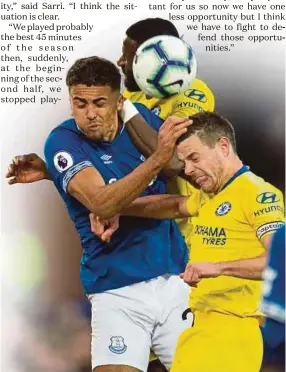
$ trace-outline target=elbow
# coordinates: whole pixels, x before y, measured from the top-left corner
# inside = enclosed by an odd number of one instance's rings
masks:
[[[259,269],[257,270],[253,273],[253,275],[252,279],[255,280],[261,281],[265,279],[264,275],[265,276],[264,272],[265,274],[265,270],[263,269]]]
[[[264,280],[266,265],[267,267],[267,253],[263,254],[263,255],[256,258],[257,261],[255,265],[252,269],[252,274],[249,274],[250,278],[254,280]]]
[[[108,210],[104,211],[98,215],[101,219],[108,220],[115,216],[117,214],[117,210],[115,208]]]
[[[73,187],[70,181],[68,190],[69,194],[77,200],[84,206],[92,213],[96,216],[102,219],[111,219],[114,215],[118,213],[119,204],[112,195],[115,193],[106,192],[108,191],[106,186],[97,187],[94,192],[91,188],[87,191],[83,192],[81,189]]]
[[[102,220],[107,220],[111,218],[118,213],[118,212],[115,206],[110,203],[100,203],[100,206],[98,203],[94,205],[90,205],[90,211]]]
[[[89,202],[88,209],[94,214],[98,217],[103,220],[107,220],[111,218],[118,213],[118,211],[117,204],[112,201],[113,200],[108,199],[100,198],[101,200],[100,201],[97,197],[95,201],[95,199]]]
[[[256,281],[257,280],[259,281],[264,280],[264,269],[259,268],[257,269],[252,271],[252,277],[250,273],[250,275],[249,275],[251,278],[252,279]]]

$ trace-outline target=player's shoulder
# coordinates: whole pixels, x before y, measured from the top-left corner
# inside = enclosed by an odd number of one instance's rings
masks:
[[[280,202],[283,202],[283,195],[281,191],[276,187],[259,176],[251,172],[245,172],[241,177],[239,187],[240,185],[241,190],[248,190],[242,194],[246,198],[253,199],[253,195],[255,198],[258,203],[264,204]]]
[[[137,102],[133,102],[133,104],[141,115],[144,116],[144,114],[150,114],[148,113],[153,112],[145,105],[143,104],[145,103]]]
[[[131,92],[126,89],[124,89],[122,93],[123,97],[127,99],[130,99],[132,96],[132,92]]]
[[[142,103],[134,102],[134,105],[140,114],[151,127],[157,131],[159,131],[160,127],[161,127],[163,120]]]
[[[122,94],[124,98],[130,100],[132,102],[141,102],[145,100],[146,98],[146,94],[142,91],[131,92],[126,89],[125,89]]]
[[[174,103],[183,102],[189,102],[187,101],[197,102],[198,105],[203,106],[204,110],[212,111],[214,110],[215,102],[215,98],[214,94],[211,89],[203,80],[196,78],[192,83],[189,89],[182,93],[176,95],[171,98],[172,99]]]
[[[75,140],[80,140],[80,133],[79,129],[78,129],[74,119],[70,118],[57,125],[54,129],[53,127],[52,131],[49,134],[45,142],[45,146],[44,147],[45,151],[51,147],[57,144],[65,144],[70,141]]]
[[[246,172],[243,176],[242,181],[243,179],[243,183],[249,187],[249,190],[254,192],[262,190],[267,189],[273,192],[281,193],[281,191],[276,187],[267,181],[263,178],[250,171],[251,172]]]
[[[206,82],[201,79],[197,78],[195,79],[194,79],[190,87],[190,89],[197,90],[204,92],[207,94],[212,94],[213,96],[213,93],[211,89]]]
[[[65,120],[52,129],[48,137],[49,139],[49,136],[60,133],[64,133],[70,131],[76,132],[78,130],[74,119],[70,118]]]
[[[189,98],[193,98],[198,100],[202,102],[205,102],[207,98],[213,98],[214,94],[211,89],[207,84],[207,83],[200,79],[196,78],[197,79],[194,79],[188,90],[180,94],[179,95],[179,96],[183,96]]]

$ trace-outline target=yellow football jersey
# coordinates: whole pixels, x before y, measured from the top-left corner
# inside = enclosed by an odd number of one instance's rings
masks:
[[[182,117],[184,118],[195,114],[202,111],[214,111],[215,101],[214,95],[206,83],[199,79],[195,79],[189,89],[183,93],[164,98],[158,98],[154,97],[148,98],[145,93],[141,91],[137,92],[130,92],[126,90],[123,93],[124,97],[128,99],[132,102],[137,102],[142,103],[162,119],[164,120],[171,115]]]
[[[217,195],[210,197],[201,191],[190,197],[187,203],[190,214],[194,215],[191,236],[191,248],[190,262],[223,262],[250,258],[262,255],[265,251],[260,241],[261,237],[272,232],[283,225],[284,215],[283,194],[273,186],[249,171],[248,167],[244,166],[225,186]],[[210,311],[232,314],[242,317],[259,315],[259,306],[261,291],[261,281],[242,279],[229,276],[219,276],[219,277],[202,279],[192,291],[190,299],[191,310]]]
[[[199,79],[195,79],[189,89],[183,93],[165,98],[147,98],[145,93],[141,91],[139,92],[130,92],[126,90],[123,93],[124,97],[128,99],[132,102],[137,102],[143,104],[162,119],[164,120],[169,116],[188,117],[202,111],[214,111],[215,101],[214,95],[206,83]],[[186,196],[197,191],[188,182],[181,178],[179,176],[173,180],[169,181],[168,188],[168,192],[174,194],[180,194]],[[190,225],[190,219],[184,219],[180,220],[177,220],[182,233],[185,237],[188,244],[189,243]]]

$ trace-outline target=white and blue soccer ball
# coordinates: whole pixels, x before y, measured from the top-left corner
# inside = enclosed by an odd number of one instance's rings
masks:
[[[196,76],[197,68],[197,62],[192,48],[183,40],[172,36],[156,36],[144,42],[137,50],[133,62],[133,72],[135,80],[142,91],[149,96],[160,98],[166,97],[186,91],[190,86]]]

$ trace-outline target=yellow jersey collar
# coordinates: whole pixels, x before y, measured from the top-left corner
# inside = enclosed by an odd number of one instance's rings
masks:
[[[226,182],[220,191],[224,190],[227,186],[231,184],[236,178],[245,173],[250,171],[250,168],[248,166],[244,165]]]

